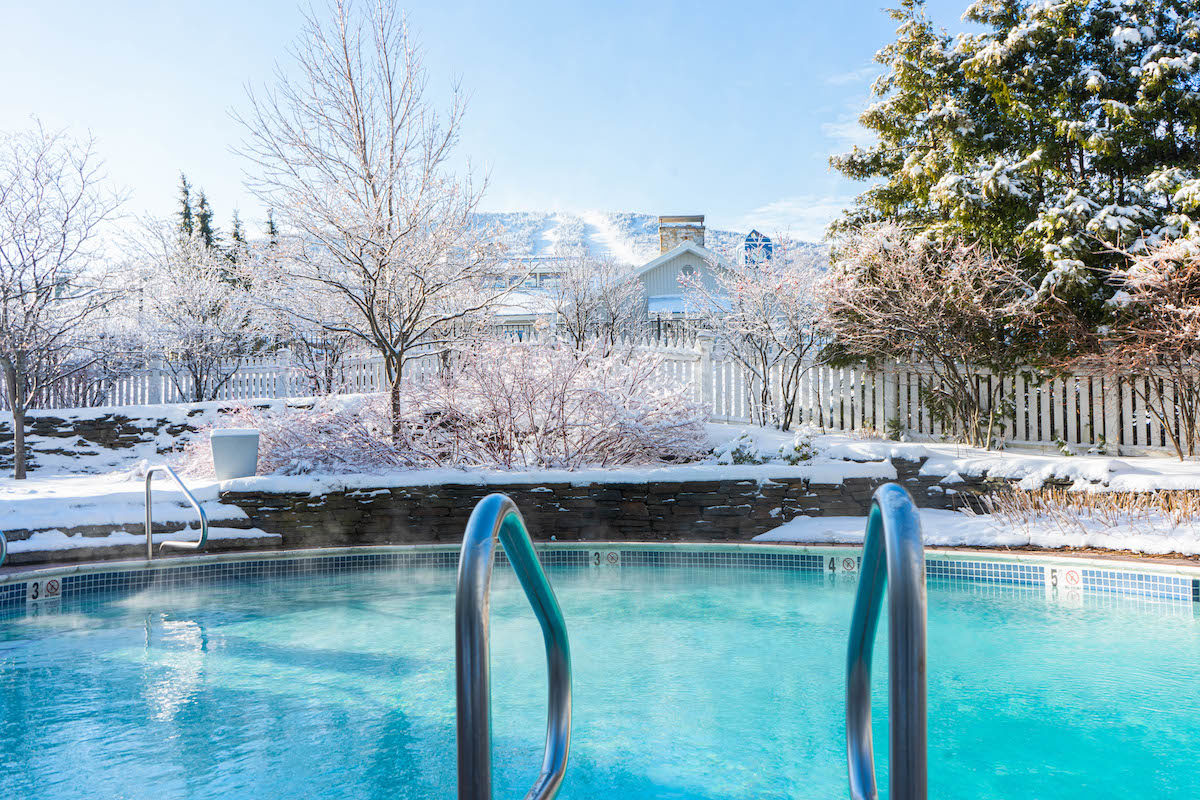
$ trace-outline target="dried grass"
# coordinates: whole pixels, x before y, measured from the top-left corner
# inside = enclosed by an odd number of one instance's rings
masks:
[[[1013,488],[979,496],[980,511],[993,516],[998,523],[1027,529],[1032,526],[1056,528],[1065,535],[1094,533],[1105,529],[1130,533],[1155,535],[1180,526],[1200,523],[1200,490],[1179,490],[1140,493],[1097,491],[1076,491],[1060,488],[1047,488],[1027,490]]]

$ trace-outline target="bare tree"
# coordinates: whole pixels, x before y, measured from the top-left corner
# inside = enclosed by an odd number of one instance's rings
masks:
[[[62,132],[48,131],[39,123],[32,129],[0,136],[0,372],[14,424],[14,478],[26,478],[25,420],[27,410],[47,391],[93,364],[84,340],[87,324],[112,298],[99,257],[101,227],[116,214],[122,198],[103,189],[102,166],[91,139],[76,141]]]
[[[818,362],[815,356],[822,340],[818,324],[819,310],[816,296],[821,275],[810,254],[784,237],[777,235],[772,256],[740,261],[736,251],[711,264],[713,279],[711,284],[698,274],[683,279],[688,303],[703,324],[715,332],[718,344],[746,369],[752,380],[752,413],[757,423],[789,429],[795,413],[802,376]]]
[[[974,445],[991,447],[998,422],[1011,414],[1011,399],[1000,397],[1003,382],[977,379],[982,368],[1001,376],[1013,374],[1021,365],[1018,344],[1034,341],[1038,322],[1031,301],[1036,295],[1014,264],[983,247],[955,241],[938,242],[914,237],[895,225],[882,223],[850,232],[835,243],[833,264],[823,289],[824,323],[832,337],[838,361],[895,359],[927,367],[938,380],[923,392],[923,400],[946,426]]]
[[[363,343],[359,338],[343,332],[329,329],[329,325],[344,309],[327,293],[313,293],[296,286],[275,284],[267,287],[255,286],[250,290],[258,299],[271,292],[264,320],[265,325],[271,338],[280,349],[285,348],[293,365],[299,369],[306,386],[306,391],[314,395],[327,395],[354,388],[349,372],[354,354],[363,350]],[[291,313],[290,308],[305,307],[308,317],[323,320],[319,324]]]
[[[327,18],[311,15],[293,50],[297,70],[277,73],[275,86],[264,93],[249,92],[250,111],[241,118],[248,137],[242,151],[255,167],[250,186],[267,205],[279,211],[280,254],[270,261],[272,281],[301,286],[342,306],[331,319],[311,313],[301,304],[290,312],[333,333],[353,336],[383,356],[395,416],[399,416],[400,384],[406,362],[430,352],[444,351],[471,318],[512,289],[510,283],[493,280],[497,270],[495,246],[475,219],[482,188],[451,174],[450,159],[459,138],[464,98],[455,86],[447,109],[439,111],[427,96],[427,75],[421,54],[404,21],[389,0],[380,0],[361,14],[350,0],[332,0]]]
[[[199,230],[190,236],[169,222],[146,222],[141,237],[136,244],[141,268],[130,274],[137,282],[125,294],[130,312],[141,317],[148,351],[161,357],[174,386],[181,395],[197,402],[214,399],[264,337],[256,318],[257,307],[238,271],[251,269],[251,252],[244,247],[235,265],[227,253],[205,243]]]
[[[556,329],[578,349],[583,349],[588,339],[598,339],[610,347],[620,338],[638,332],[645,318],[645,297],[642,285],[626,266],[610,258],[595,258],[583,247],[564,259],[561,275],[547,288],[556,317]]]

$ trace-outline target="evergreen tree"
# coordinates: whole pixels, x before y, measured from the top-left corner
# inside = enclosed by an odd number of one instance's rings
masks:
[[[232,217],[231,228],[231,239],[235,245],[245,245],[246,241],[242,224],[240,220],[240,216],[238,211],[234,210]]]
[[[278,232],[274,218],[273,209],[269,208],[267,211],[265,229],[269,244],[273,246],[277,244],[278,240]]]
[[[194,216],[196,233],[207,247],[214,247],[218,245],[219,237],[212,225],[213,214],[204,192],[200,190],[196,204]]]
[[[227,250],[227,255],[230,261],[235,264],[239,262],[248,245],[240,218],[239,212],[235,209],[232,215],[230,234],[230,244]]]
[[[187,179],[185,174],[181,172],[180,177],[181,186],[180,193],[179,229],[185,238],[190,238],[194,232],[194,218],[191,200],[191,187]]]
[[[1067,301],[1082,318],[1098,324],[1111,291],[1104,276],[1126,258],[1118,250],[1136,253],[1161,240],[1200,229],[1200,23],[1195,0],[1050,0],[977,0],[964,16],[985,30],[952,38],[932,24],[921,0],[904,0],[890,13],[898,21],[897,38],[876,55],[887,70],[872,87],[879,99],[859,119],[878,136],[877,144],[831,159],[832,165],[850,177],[874,182],[833,230],[845,230],[879,218],[897,222],[920,236],[978,241],[1019,260],[1041,295]]]

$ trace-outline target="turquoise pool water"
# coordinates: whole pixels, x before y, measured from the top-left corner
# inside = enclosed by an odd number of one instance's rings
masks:
[[[0,796],[38,798],[450,798],[454,797],[453,572],[412,570],[257,582],[64,601],[60,608],[0,619]],[[846,797],[841,672],[854,582],[819,574],[628,567],[549,570],[570,627],[575,673],[575,736],[563,798],[674,798],[691,800]],[[1190,611],[1114,599],[1071,609],[1047,600],[1042,589],[935,583],[930,589],[929,664],[930,797],[937,798],[1188,798],[1200,794],[1200,773],[1190,763],[1200,732],[1200,625]],[[497,571],[492,636],[496,798],[520,798],[540,766],[546,684],[540,634],[510,573]],[[876,662],[876,741],[886,786],[885,645]]]

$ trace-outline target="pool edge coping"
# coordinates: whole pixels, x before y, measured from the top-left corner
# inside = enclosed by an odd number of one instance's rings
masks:
[[[417,544],[383,544],[211,553],[152,559],[135,559],[21,566],[11,571],[0,571],[0,585],[101,572],[144,571],[231,562],[373,555],[403,552],[456,553],[460,548],[459,543],[421,543]],[[1094,554],[1050,553],[973,548],[926,547],[925,557],[953,561],[1015,563],[1124,571],[1200,579],[1200,565],[1181,564],[1177,560],[1131,557],[1105,557]],[[856,543],[739,542],[634,542],[617,540],[560,542],[544,540],[533,542],[537,550],[672,550],[684,552],[790,552],[798,554],[829,555],[860,552],[863,545]]]

